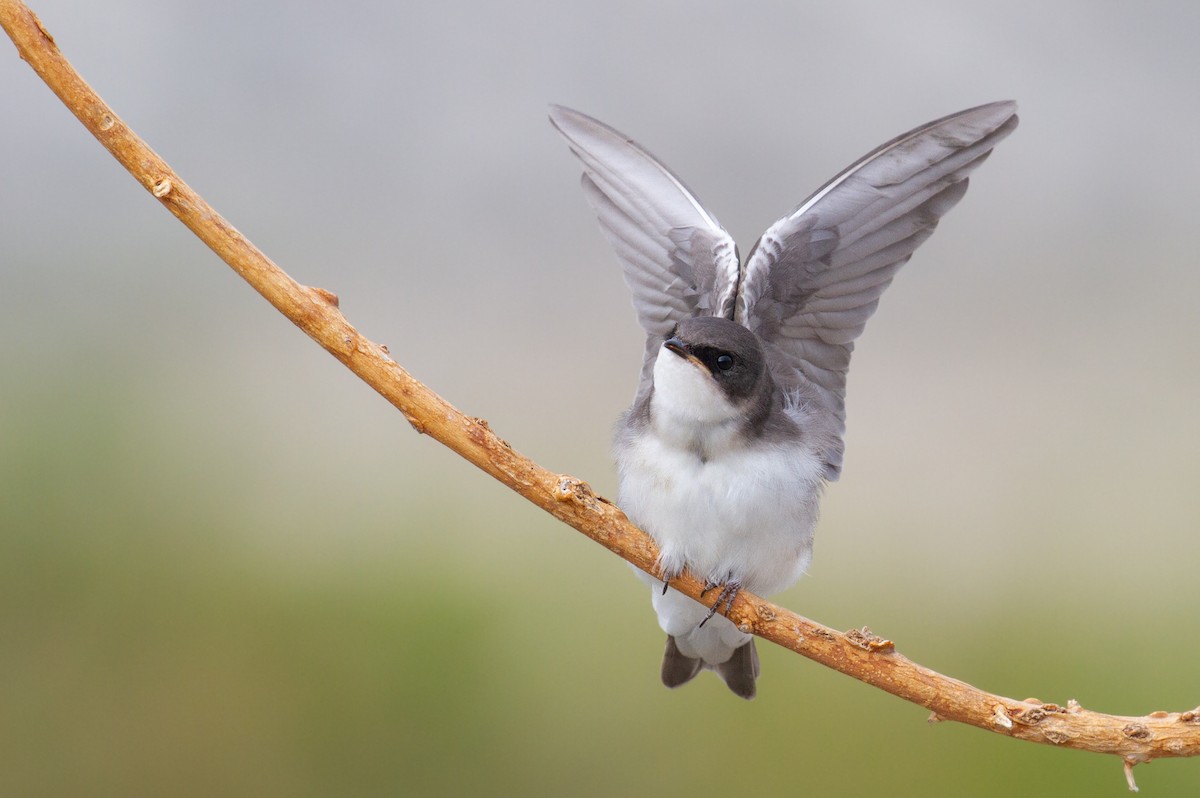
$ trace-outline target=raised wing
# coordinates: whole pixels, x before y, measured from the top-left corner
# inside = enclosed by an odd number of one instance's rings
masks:
[[[550,119],[584,167],[582,182],[586,197],[598,216],[603,231],[620,258],[639,322],[649,335],[638,397],[649,387],[654,361],[665,337],[681,319],[697,315],[717,315],[732,319],[739,272],[739,256],[733,239],[674,174],[631,139],[585,114],[560,106],[551,106]]]
[[[1018,123],[1014,102],[998,102],[963,111],[923,125],[879,147],[841,173],[764,233],[748,256],[739,287],[734,318],[760,336],[784,363],[778,378],[809,383],[837,415],[839,435],[844,429],[845,382],[854,342],[876,308],[881,293],[918,246],[932,234],[941,217],[961,199],[968,186],[967,176]],[[840,450],[830,454],[831,476],[836,476],[842,462]]]

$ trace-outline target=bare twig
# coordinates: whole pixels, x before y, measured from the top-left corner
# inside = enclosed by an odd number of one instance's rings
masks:
[[[28,63],[88,129],[145,188],[283,314],[396,407],[417,431],[431,436],[535,504],[643,570],[656,575],[657,550],[652,540],[629,522],[621,511],[576,478],[549,472],[522,455],[493,433],[484,420],[466,416],[411,376],[388,356],[387,349],[361,336],[339,311],[337,297],[322,289],[303,286],[294,281],[201,199],[97,96],[68,63],[36,16],[17,0],[0,0],[0,22]],[[895,651],[894,645],[864,629],[841,633],[742,591],[730,611],[730,619],[744,631],[775,642],[819,663],[932,710],[931,720],[954,720],[1018,739],[1121,756],[1132,789],[1132,766],[1156,758],[1200,755],[1200,708],[1186,712],[1155,712],[1142,717],[1114,716],[1086,710],[1073,701],[1064,706],[996,696],[916,664]],[[687,572],[671,582],[673,587],[699,601],[703,584]]]

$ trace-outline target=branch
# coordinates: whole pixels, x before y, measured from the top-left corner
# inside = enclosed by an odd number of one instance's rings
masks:
[[[23,57],[80,121],[149,192],[287,318],[402,412],[416,431],[431,436],[530,501],[644,571],[657,576],[657,547],[614,506],[579,479],[542,469],[495,434],[484,420],[464,415],[390,359],[386,348],[363,337],[340,313],[335,294],[295,282],[204,201],[108,107],[71,67],[37,17],[18,0],[0,0],[0,22]],[[1156,712],[1140,717],[1114,716],[1083,709],[1074,700],[1063,706],[996,696],[918,665],[895,651],[894,644],[863,629],[842,633],[802,617],[742,590],[728,615],[742,631],[760,636],[821,664],[933,711],[930,720],[953,720],[1018,739],[1121,756],[1133,790],[1131,766],[1157,758],[1200,756],[1200,708],[1185,712]],[[670,582],[673,587],[700,602],[703,583],[687,572]]]

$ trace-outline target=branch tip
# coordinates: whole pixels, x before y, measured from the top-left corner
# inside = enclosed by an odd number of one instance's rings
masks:
[[[1129,791],[1136,793],[1140,791],[1136,783],[1133,772],[1133,768],[1136,763],[1126,758],[1123,763],[1125,777],[1126,779]]]

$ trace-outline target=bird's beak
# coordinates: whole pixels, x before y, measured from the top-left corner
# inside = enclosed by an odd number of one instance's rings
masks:
[[[689,352],[687,346],[682,340],[677,337],[671,337],[664,341],[663,346],[674,354],[685,359],[704,370],[707,374],[708,369],[706,365],[700,360]]]

